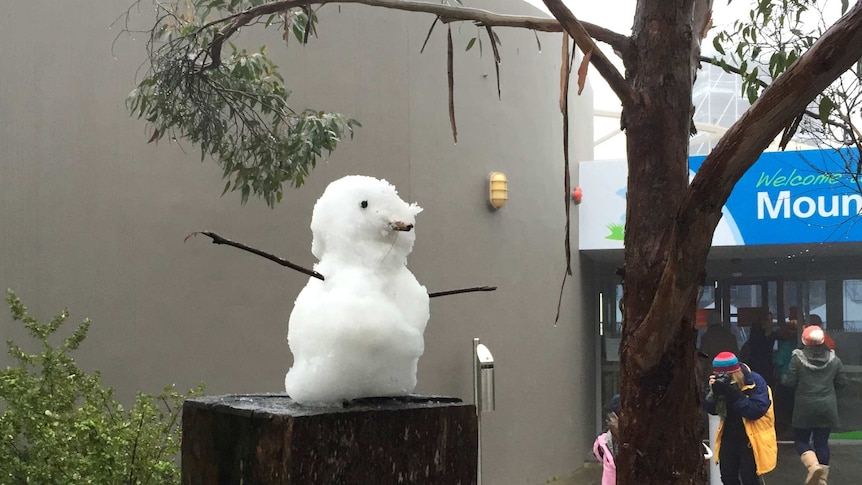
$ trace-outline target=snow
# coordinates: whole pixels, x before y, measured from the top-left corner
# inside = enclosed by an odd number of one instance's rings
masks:
[[[326,280],[311,278],[297,297],[289,322],[288,339],[295,363],[285,377],[286,392],[298,403],[311,405],[326,404],[363,397],[408,395],[415,389],[418,359],[424,352],[424,330],[429,317],[429,299],[427,291],[407,268],[406,261],[415,241],[414,218],[422,209],[417,205],[404,203],[391,183],[370,177],[353,175],[331,182],[314,206],[311,225],[313,235],[312,252],[319,261],[314,267]]]

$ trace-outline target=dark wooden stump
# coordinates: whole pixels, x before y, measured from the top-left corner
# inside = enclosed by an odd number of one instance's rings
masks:
[[[227,395],[186,400],[183,408],[182,481],[184,485],[242,484],[281,485],[354,485],[417,484],[462,485],[476,484],[478,435],[475,407],[453,398],[426,396],[412,396],[401,398],[377,398],[352,401],[344,406],[320,408],[299,405],[285,395]]]

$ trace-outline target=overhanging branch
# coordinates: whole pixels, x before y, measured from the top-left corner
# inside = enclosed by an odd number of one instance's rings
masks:
[[[217,67],[220,63],[221,50],[225,42],[241,28],[261,17],[287,11],[296,8],[334,3],[341,4],[357,4],[405,11],[429,13],[438,16],[443,23],[462,21],[471,21],[481,26],[522,28],[541,32],[562,32],[564,27],[555,19],[549,18],[500,14],[481,9],[451,6],[440,4],[407,0],[283,0],[257,6],[240,13],[210,22],[208,26],[231,22],[215,36],[208,49],[212,62],[207,68]],[[614,32],[610,30],[590,23],[579,22],[588,36],[609,45],[617,52],[624,53],[629,49],[629,37]]]
[[[722,62],[715,58],[704,56],[700,56],[699,61],[705,63],[718,67],[735,74],[742,76],[743,74],[739,68]],[[850,126],[841,124],[830,119],[826,119],[826,124],[842,129],[849,129]],[[818,121],[822,121],[819,114],[807,109],[801,113]],[[762,88],[767,88],[770,84],[766,82],[759,78],[758,78],[755,83]]]
[[[681,206],[679,224],[700,224],[698,214],[705,211],[719,211],[729,196],[732,189],[742,176],[754,163],[762,152],[781,131],[786,126],[807,107],[810,102],[836,79],[862,58],[862,0],[860,0],[840,19],[805,53],[789,69],[766,88],[756,102],[728,130],[705,160],[693,180],[685,201]]]

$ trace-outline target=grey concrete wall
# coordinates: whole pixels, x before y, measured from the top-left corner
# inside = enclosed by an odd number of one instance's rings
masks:
[[[132,1],[11,2],[0,22],[0,181],[0,286],[14,288],[36,315],[46,319],[68,306],[74,322],[90,316],[95,324],[78,357],[83,368],[103,370],[104,379],[126,400],[137,390],[155,392],[170,382],[187,389],[204,380],[209,394],[280,391],[291,360],[285,338],[291,305],[307,278],[260,258],[198,238],[182,241],[193,230],[208,229],[312,267],[309,224],[312,205],[328,182],[346,174],[366,174],[391,180],[405,200],[418,202],[426,210],[417,218],[417,242],[408,266],[430,291],[478,285],[498,285],[497,292],[433,299],[417,391],[471,398],[471,338],[480,336],[497,358],[497,411],[484,417],[485,482],[491,484],[541,483],[579,467],[591,444],[594,430],[595,350],[586,279],[579,278],[579,258],[573,254],[575,276],[566,283],[559,325],[553,324],[564,267],[564,216],[561,120],[558,108],[560,35],[541,34],[541,53],[531,32],[500,29],[503,101],[497,101],[493,61],[486,38],[484,55],[463,49],[477,30],[473,25],[455,25],[455,78],[459,144],[452,144],[447,111],[445,29],[438,25],[424,54],[418,52],[434,17],[351,6],[328,6],[320,11],[320,37],[304,48],[283,49],[277,31],[254,35],[254,45],[267,42],[294,93],[294,105],[343,112],[363,122],[355,138],[317,168],[303,188],[289,191],[275,210],[254,199],[243,207],[235,193],[220,197],[220,170],[208,160],[200,164],[197,148],[189,144],[147,144],[145,124],[129,117],[123,103],[144,58],[144,37],[121,36],[112,49],[119,26],[108,27]],[[591,98],[572,96],[573,159],[591,159]],[[495,170],[508,174],[511,201],[494,213],[487,205],[487,174]],[[538,13],[515,0],[475,2],[477,6],[515,13]],[[3,339],[20,337],[4,311],[0,316]],[[150,12],[144,7],[132,17],[144,27]],[[573,210],[572,241],[577,242],[577,211]]]

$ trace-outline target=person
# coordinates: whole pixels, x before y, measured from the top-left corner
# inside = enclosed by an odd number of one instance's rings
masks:
[[[822,329],[824,334],[824,344],[829,350],[836,351],[836,345],[834,340],[824,329],[823,321],[819,315],[815,314],[808,315],[808,323],[805,327],[813,325],[818,327]]]
[[[780,383],[788,368],[793,352],[797,347],[798,339],[796,325],[796,320],[789,320],[780,324],[774,333],[777,343],[776,350],[774,354],[774,381]],[[793,440],[792,423],[792,414],[794,402],[793,391],[785,386],[780,385],[775,388],[774,399],[777,431],[782,440]]]
[[[847,381],[841,360],[825,344],[825,332],[816,325],[805,327],[802,337],[803,348],[794,351],[787,371],[782,380],[782,384],[795,389],[795,403],[792,418],[795,446],[802,462],[808,470],[805,485],[826,485],[829,471],[830,451],[828,440],[831,429],[838,427],[838,415],[836,389],[844,386]]]
[[[774,381],[773,350],[775,339],[771,313],[767,313],[762,319],[753,321],[749,338],[744,346],[748,351],[741,349],[740,355],[749,365],[752,370],[762,376],[766,381],[768,385],[772,386]]]
[[[617,453],[618,433],[618,418],[620,411],[620,396],[617,394],[611,398],[609,405],[609,412],[606,422],[609,429],[597,437],[594,443],[593,450],[596,457],[602,464],[603,468],[602,479],[601,485],[614,485],[616,482],[616,477],[615,458]]]
[[[706,355],[704,374],[708,374],[711,369],[709,368],[712,361],[720,352],[726,351],[734,354],[738,354],[738,343],[736,338],[727,326],[722,321],[720,313],[716,310],[711,310],[707,316],[707,329],[701,337],[700,351]]]
[[[787,370],[791,357],[792,351],[797,348],[797,320],[789,320],[779,325],[775,333],[777,341],[777,349],[774,356],[774,361],[776,368],[776,374],[779,380],[783,377]]]
[[[729,328],[722,320],[721,315],[719,310],[713,309],[707,315],[707,329],[701,337],[699,350],[703,357],[700,361],[700,366],[701,376],[709,376],[712,372],[712,361],[720,352],[727,351],[738,355],[738,341]]]
[[[710,377],[704,405],[706,411],[721,418],[715,442],[715,454],[723,485],[761,485],[761,476],[773,470],[777,463],[777,443],[774,426],[774,415],[770,388],[762,377],[740,362],[735,354],[730,352],[721,352],[713,359],[713,373]]]

